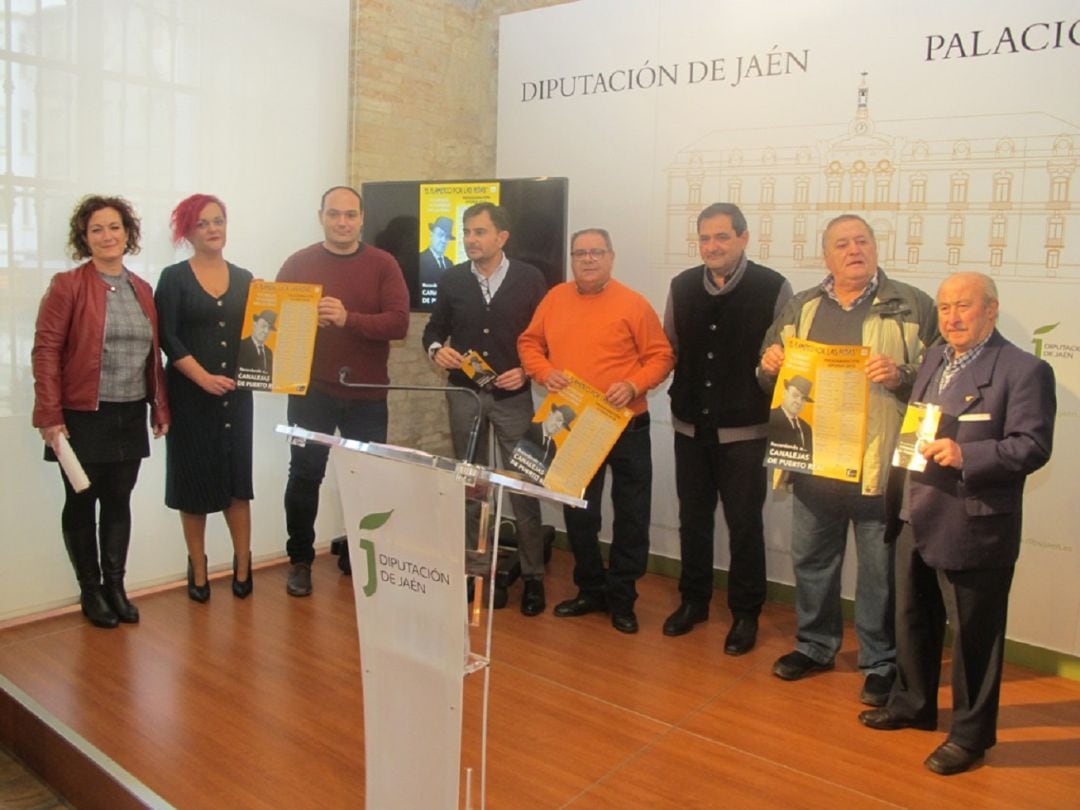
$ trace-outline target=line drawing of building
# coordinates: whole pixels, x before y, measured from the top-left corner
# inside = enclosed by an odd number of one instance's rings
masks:
[[[737,203],[747,217],[753,257],[782,271],[820,268],[822,228],[837,214],[861,214],[875,229],[880,264],[893,272],[939,274],[976,269],[995,276],[1080,281],[1080,215],[1076,201],[1077,168],[1080,157],[1080,127],[1048,112],[959,115],[952,117],[875,120],[871,113],[866,72],[857,90],[855,113],[847,124],[714,130],[677,152],[667,169],[667,223],[663,261],[677,265],[698,257],[696,216],[705,205],[717,201]]]

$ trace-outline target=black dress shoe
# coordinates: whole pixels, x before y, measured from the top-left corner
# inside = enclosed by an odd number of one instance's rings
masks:
[[[252,560],[251,555],[249,551],[248,570],[248,576],[246,580],[242,581],[237,578],[237,559],[234,553],[233,566],[232,591],[235,597],[243,599],[250,595],[253,591],[253,573],[251,564]]]
[[[725,640],[724,652],[728,655],[735,656],[742,655],[750,651],[755,646],[758,626],[757,617],[735,617],[734,623]]]
[[[206,580],[204,584],[200,586],[195,584],[195,578],[192,561],[188,557],[187,580],[187,590],[189,599],[203,604],[209,600],[211,592],[208,576],[208,569],[205,554],[204,556],[204,567],[206,570]]]
[[[707,604],[703,605],[698,603],[684,601],[665,621],[663,627],[663,634],[669,636],[679,636],[690,632],[695,624],[708,620],[709,609]]]
[[[543,612],[546,606],[544,587],[541,579],[532,578],[524,580],[524,588],[521,603],[521,613],[526,616],[534,616]]]
[[[885,707],[862,711],[858,716],[859,721],[871,729],[888,731],[909,728],[930,731],[935,730],[937,725],[935,721],[909,719],[898,716]]]
[[[985,750],[973,750],[965,748],[954,742],[947,740],[936,749],[925,761],[925,766],[931,771],[940,775],[954,775],[968,770],[984,756]]]
[[[631,611],[631,612],[612,614],[612,624],[615,629],[623,633],[630,634],[638,633],[639,625],[636,615]]]
[[[601,595],[591,594],[582,592],[576,597],[559,603],[554,609],[554,615],[558,617],[576,617],[595,612],[605,612],[607,608],[606,599]]]
[[[886,705],[895,679],[895,671],[887,675],[883,675],[875,673],[871,673],[866,676],[860,695],[860,701],[867,706],[882,707]]]
[[[295,563],[290,566],[287,579],[287,593],[291,596],[301,597],[310,595],[312,591],[311,572],[311,563]]]
[[[794,651],[776,660],[773,667],[773,674],[784,680],[792,681],[801,679],[815,672],[827,671],[834,668],[834,661],[823,664],[798,651]]]

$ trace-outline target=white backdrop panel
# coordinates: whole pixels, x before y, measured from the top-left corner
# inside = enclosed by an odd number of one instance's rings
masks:
[[[1077,164],[1080,153],[1080,99],[1070,78],[1080,67],[1080,22],[1073,3],[1045,0],[1020,7],[1004,2],[913,3],[897,9],[840,0],[798,5],[771,0],[746,5],[695,0],[585,0],[572,4],[502,17],[500,32],[498,175],[565,175],[571,179],[570,227],[608,226],[617,250],[616,274],[662,309],[671,277],[698,261],[692,219],[710,201],[737,201],[748,216],[752,257],[787,274],[797,290],[814,284],[824,275],[819,246],[822,226],[835,214],[854,210],[870,220],[878,234],[880,261],[889,273],[933,293],[944,276],[959,269],[980,269],[996,276],[1003,304],[1002,332],[1020,346],[1043,353],[1058,373],[1060,408],[1054,461],[1029,482],[1023,548],[1014,591],[1010,637],[1063,651],[1080,653],[1080,563],[1071,531],[1080,515],[1069,478],[1079,441],[1080,321],[1076,316],[1080,267],[1080,226]],[[654,416],[654,552],[678,557],[677,525],[667,398],[662,392],[649,400]],[[789,559],[790,498],[778,493],[766,513],[770,579],[792,582]],[[726,538],[720,529],[716,564],[727,567]],[[853,593],[853,567],[845,569],[845,593]]]

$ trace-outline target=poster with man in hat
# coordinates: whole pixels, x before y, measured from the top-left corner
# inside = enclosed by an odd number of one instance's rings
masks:
[[[273,361],[273,353],[267,342],[271,332],[276,331],[277,312],[267,309],[255,313],[252,318],[251,334],[241,341],[237,359],[238,367],[247,371],[253,371],[264,372],[267,377],[267,388],[272,375]]]
[[[813,404],[814,400],[810,397],[812,382],[803,375],[794,375],[781,382],[783,392],[780,405],[770,411],[769,424],[769,438],[772,443],[812,451],[812,426],[800,415],[807,403]]]
[[[455,262],[448,250],[451,242],[456,241],[453,234],[454,224],[449,216],[439,216],[432,221],[428,223],[429,241],[426,249],[421,253],[419,263],[419,280],[422,291],[436,287],[441,276],[444,271],[454,266]]]
[[[780,470],[842,480],[858,481],[861,470],[864,428],[867,417],[867,385],[864,371],[868,356],[867,347],[824,344],[792,337],[786,341],[785,356],[774,391],[768,426],[768,445],[765,464]]]
[[[250,285],[241,337],[237,351],[236,380],[238,388],[277,393],[304,394],[308,387],[318,321],[318,301],[322,294],[322,285],[254,281]]]
[[[522,438],[514,446],[509,462],[510,469],[520,473],[528,480],[553,490],[580,497],[631,419],[631,409],[610,405],[605,395],[568,370],[563,370],[569,384],[558,391],[548,393]]]
[[[418,273],[419,299],[422,306],[433,306],[437,298],[439,282],[444,272],[467,259],[465,248],[455,235],[461,231],[463,213],[475,204],[487,202],[498,206],[500,202],[500,185],[498,181],[479,181],[473,182],[421,183],[419,189],[419,236],[417,248],[419,252]]]

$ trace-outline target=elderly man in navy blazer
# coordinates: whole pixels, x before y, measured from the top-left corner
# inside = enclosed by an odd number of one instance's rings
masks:
[[[940,330],[948,344],[929,350],[912,389],[912,401],[939,404],[942,413],[936,438],[923,449],[927,470],[895,476],[900,510],[896,528],[896,620],[898,676],[885,707],[862,712],[859,719],[872,729],[935,729],[945,618],[953,630],[952,669],[953,713],[948,737],[925,761],[926,768],[945,776],[970,769],[995,744],[1009,591],[1020,546],[1023,492],[1026,477],[1046,464],[1051,453],[1056,404],[1054,374],[1048,364],[1010,343],[997,332],[998,298],[993,280],[979,273],[957,273],[941,284],[937,301]]]

